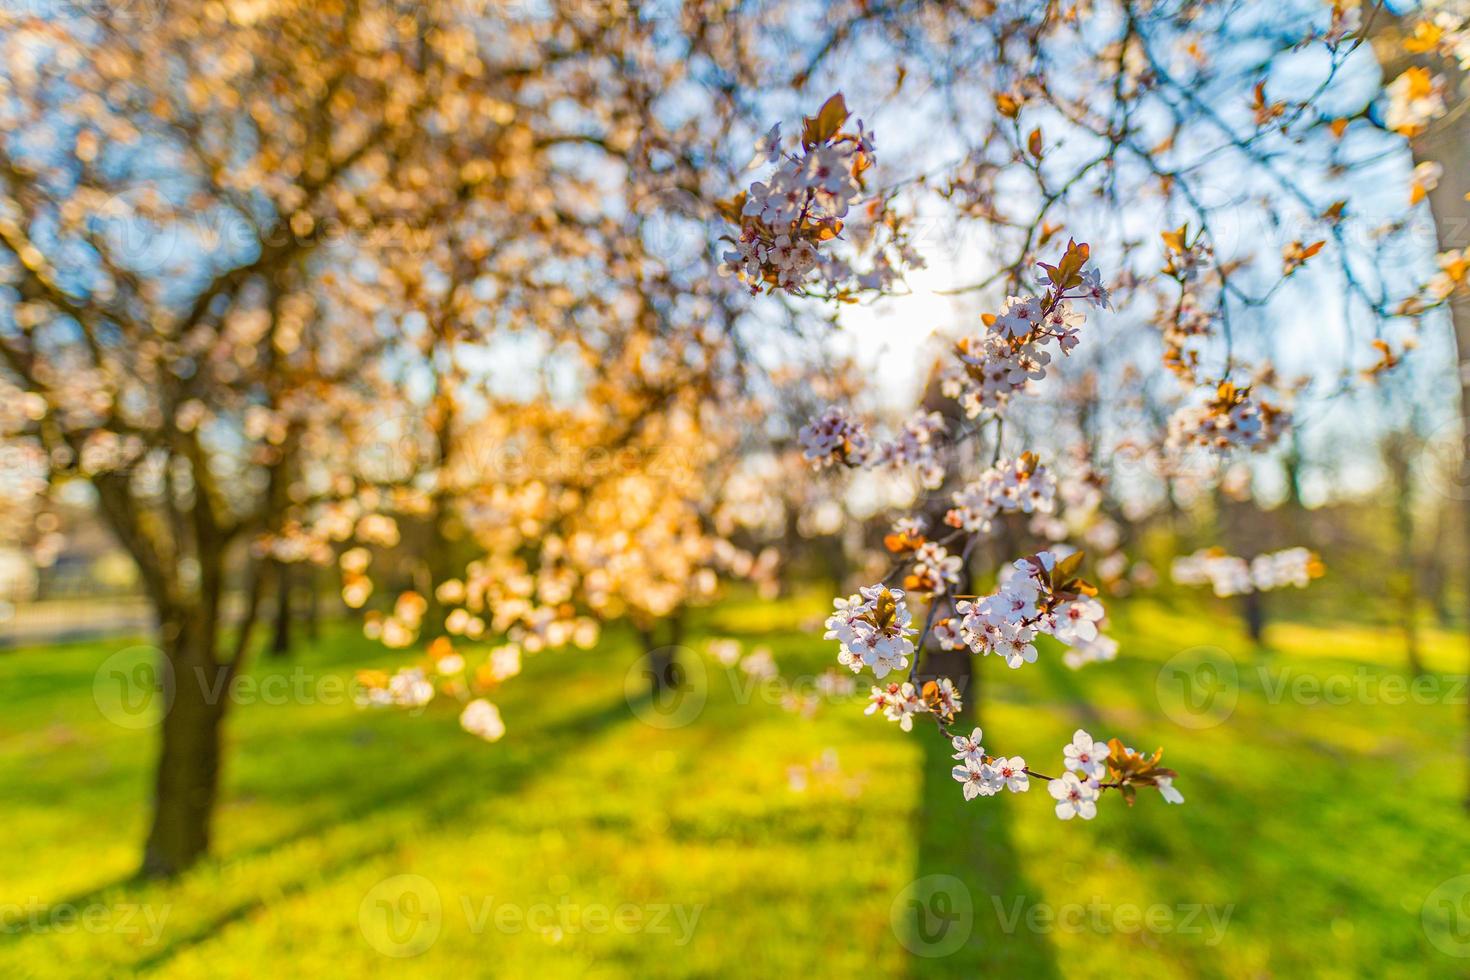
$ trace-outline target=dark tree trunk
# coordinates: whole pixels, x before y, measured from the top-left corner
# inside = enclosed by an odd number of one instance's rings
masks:
[[[1226,542],[1232,554],[1240,555],[1250,562],[1252,557],[1265,549],[1263,545],[1272,540],[1269,528],[1264,525],[1269,518],[1257,510],[1230,498],[1218,483],[1215,489],[1216,508],[1219,539]],[[1264,646],[1264,636],[1268,620],[1265,595],[1253,588],[1240,595],[1238,606],[1243,625],[1252,644],[1259,648]],[[1293,508],[1293,519],[1300,519],[1301,509],[1289,503]]]
[[[656,695],[678,687],[677,661],[672,647],[660,647],[647,651],[647,661],[651,684],[652,693]]]
[[[291,567],[287,562],[273,562],[276,581],[276,605],[272,641],[270,649],[272,656],[280,658],[286,657],[291,653],[292,613],[292,580]]]
[[[1470,146],[1470,115],[1460,111],[1438,121],[1410,143],[1415,164],[1431,160],[1444,166],[1443,177],[1428,195],[1440,251],[1465,248],[1470,242],[1470,170],[1466,151]],[[1385,82],[1394,78],[1417,58],[1404,58],[1400,39],[1406,26],[1401,16],[1382,9],[1374,19],[1379,26],[1372,41],[1385,69]],[[1463,463],[1461,473],[1455,474],[1448,495],[1453,498],[1461,517],[1460,571],[1465,577],[1465,595],[1470,598],[1470,487],[1465,484],[1466,469]],[[1457,364],[1470,356],[1470,295],[1458,290],[1449,301]],[[1457,437],[1462,451],[1470,452],[1470,372],[1460,371],[1459,432],[1443,434]],[[1448,71],[1451,92],[1459,89],[1466,73]],[[1467,774],[1470,778],[1470,725],[1465,734]],[[1464,804],[1470,810],[1470,783],[1467,783]]]
[[[660,644],[654,626],[639,627],[638,631],[645,650],[645,666],[649,676],[651,693],[656,697],[664,692],[673,690],[680,686],[680,673],[676,653],[677,646],[682,636],[683,628],[682,613],[676,613],[670,620],[670,643]]]
[[[312,567],[307,578],[308,589],[306,595],[306,613],[307,635],[310,642],[315,645],[320,639],[320,618],[321,614],[319,590],[319,576],[316,568]]]
[[[1267,620],[1264,595],[1259,591],[1253,590],[1244,594],[1242,598],[1242,612],[1249,637],[1253,643],[1259,646],[1264,645],[1264,633]]]
[[[1419,589],[1414,544],[1412,458],[1417,447],[1409,434],[1391,433],[1387,436],[1385,458],[1390,477],[1398,569],[1389,577],[1398,601],[1409,671],[1416,677],[1424,674],[1417,625],[1418,593]]]
[[[221,725],[228,699],[220,669],[214,664],[212,630],[204,623],[184,624],[173,641],[163,644],[169,666],[170,699],[160,727],[161,744],[156,773],[153,821],[145,845],[141,874],[147,877],[174,877],[189,868],[209,851],[212,816],[219,780],[221,748]]]

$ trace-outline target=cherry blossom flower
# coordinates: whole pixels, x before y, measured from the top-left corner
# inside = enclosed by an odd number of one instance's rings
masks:
[[[1303,589],[1323,574],[1323,567],[1317,555],[1306,548],[1296,547],[1259,555],[1250,560],[1226,554],[1218,549],[1206,549],[1175,559],[1171,567],[1171,576],[1177,584],[1194,586],[1210,585],[1216,596],[1225,598],[1257,591],[1269,591],[1289,586]]]
[[[1098,623],[1104,616],[1103,606],[1093,598],[1084,596],[1058,606],[1054,614],[1056,624],[1054,634],[1058,640],[1069,645],[1093,642],[1099,636]]]
[[[820,416],[799,431],[798,438],[807,459],[812,461],[818,469],[837,463],[852,466],[860,466],[866,461],[869,449],[868,435],[862,424],[850,418],[845,410],[837,406],[830,406]]]
[[[961,635],[958,622],[954,617],[945,617],[936,621],[930,630],[930,634],[938,644],[940,649],[950,651],[964,649],[966,644]]]
[[[487,666],[489,675],[497,683],[504,681],[519,674],[521,670],[521,648],[515,644],[504,644],[491,650]]]
[[[761,137],[755,143],[755,155],[747,166],[748,170],[764,164],[773,164],[781,159],[781,123],[778,121]]]
[[[724,638],[710,641],[707,650],[722,666],[731,667],[738,663],[742,653],[739,641],[734,639]]]
[[[1086,299],[1099,308],[1111,311],[1113,307],[1111,301],[1109,290],[1103,285],[1100,271],[1094,267],[1083,270],[1083,283],[1082,288]]]
[[[474,699],[466,705],[460,716],[461,728],[489,742],[495,742],[504,736],[506,729],[497,707],[485,699]]]
[[[952,757],[959,760],[980,762],[985,758],[985,752],[981,741],[982,737],[982,729],[976,726],[969,736],[959,735],[952,736],[951,742],[956,752]]]
[[[997,516],[1006,513],[1021,513],[1050,512],[1054,506],[1056,482],[1045,466],[1034,455],[1029,453],[1012,460],[1002,460],[986,470],[973,482],[952,495],[954,506],[946,515],[945,521],[949,525],[971,533],[990,531]]]
[[[1091,735],[1084,730],[1078,729],[1074,734],[1072,742],[1064,747],[1064,765],[1067,770],[1082,773],[1085,777],[1096,780],[1102,779],[1106,773],[1106,762],[1109,752],[1108,745],[1094,741]]]
[[[942,546],[934,542],[926,542],[915,551],[915,565],[904,581],[906,589],[916,592],[942,594],[960,583],[963,562],[960,556],[952,555]]]
[[[765,680],[779,676],[779,670],[768,647],[758,647],[739,661],[739,669],[748,676],[757,680]]]
[[[1384,116],[1384,123],[1390,129],[1408,136],[1418,135],[1434,120],[1447,111],[1445,96],[1446,84],[1443,78],[1432,74],[1426,67],[1412,66],[1399,75],[1384,89],[1389,103]]]
[[[1238,448],[1259,449],[1275,443],[1290,424],[1290,415],[1279,407],[1254,397],[1249,387],[1238,387],[1229,382],[1220,382],[1204,405],[1183,405],[1169,420],[1168,446],[1178,449],[1200,447],[1223,453]]]
[[[914,653],[912,617],[906,605],[903,590],[891,590],[881,584],[861,589],[860,593],[847,598],[834,600],[834,613],[826,620],[827,632],[824,639],[838,639],[840,646],[838,662],[858,674],[866,665],[878,679],[883,679],[891,670],[907,668],[910,656]]]
[[[1044,312],[1039,298],[1011,296],[1007,300],[1002,312],[997,317],[993,330],[1003,338],[1014,341],[1029,337],[1035,331],[1039,329],[1044,319]]]
[[[856,272],[848,261],[824,251],[842,234],[845,220],[863,193],[863,173],[874,165],[873,136],[857,119],[855,132],[844,128],[849,114],[840,94],[828,99],[816,116],[806,120],[799,147],[788,153],[783,149],[779,126],[774,126],[757,142],[751,166],[774,165],[775,170],[766,180],[753,182],[740,198],[720,204],[722,214],[741,228],[731,250],[724,253],[722,271],[740,276],[754,294],[770,288],[801,294],[814,279],[833,296],[851,295],[852,289],[883,291],[897,279],[896,263],[923,265],[895,221],[873,223],[890,229],[889,239],[874,247],[870,270]]]
[[[1066,578],[1080,557],[1070,560],[1062,583],[1055,582],[1057,559],[1051,551],[1041,553],[1015,562],[1004,571],[996,591],[977,600],[962,600],[954,606],[960,617],[959,630],[961,639],[976,653],[1000,655],[1013,669],[1036,660],[1035,638],[1041,634],[1055,634],[1062,643],[1089,642],[1097,638],[1096,622],[1102,618],[1102,606],[1084,595],[1065,590],[1085,587]],[[1070,608],[1076,605],[1076,615]]]
[[[991,761],[990,767],[998,782],[1011,792],[1025,792],[1029,790],[1029,777],[1026,771],[1026,764],[1024,758],[1018,756],[1014,757],[998,757]]]
[[[1097,788],[1089,781],[1080,781],[1075,773],[1068,772],[1048,782],[1048,791],[1058,801],[1055,807],[1056,814],[1060,819],[1069,820],[1078,816],[1085,820],[1093,819],[1096,815]]]
[[[865,714],[871,715],[881,710],[885,718],[899,724],[900,729],[906,732],[912,730],[914,715],[927,712],[928,708],[923,699],[912,683],[892,683],[885,687],[873,686]]]
[[[937,412],[920,411],[907,420],[896,439],[881,444],[876,455],[877,462],[892,468],[913,470],[924,489],[936,489],[943,483],[944,472],[939,453],[946,427],[943,417]]]
[[[434,698],[434,687],[421,668],[414,667],[401,670],[394,674],[387,684],[385,702],[369,698],[374,703],[384,703],[402,707],[421,707]]]
[[[922,693],[930,711],[946,722],[952,719],[963,709],[961,696],[951,679],[945,677],[925,685]]]
[[[1064,664],[1071,669],[1077,670],[1090,663],[1110,661],[1116,659],[1119,647],[1118,642],[1111,637],[1099,634],[1094,641],[1077,644],[1068,649],[1063,656]]]
[[[1003,785],[990,766],[978,761],[967,759],[964,765],[952,767],[952,777],[962,783],[962,789],[965,801],[971,800],[978,796],[992,796],[999,792]]]

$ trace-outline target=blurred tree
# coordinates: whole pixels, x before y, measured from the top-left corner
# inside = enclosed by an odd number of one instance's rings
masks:
[[[1124,442],[1141,449],[1176,503],[1180,457],[1270,450],[1290,427],[1292,402],[1321,402],[1406,360],[1424,319],[1464,300],[1463,224],[1465,123],[1452,62],[1464,49],[1465,16],[1438,3],[1405,23],[1399,48],[1436,66],[1401,74],[1354,105],[1331,96],[1387,12],[1379,5],[1306,2],[1268,9],[1212,0],[1158,4],[686,3],[675,8],[629,5],[169,0],[146,25],[121,10],[0,13],[5,59],[0,90],[0,370],[5,438],[22,447],[26,483],[83,481],[142,572],[172,684],[143,871],[175,875],[206,852],[229,684],[244,665],[271,561],[339,561],[352,606],[370,600],[372,552],[400,542],[398,519],[428,522],[428,545],[370,628],[395,647],[442,628],[448,637],[503,634],[526,651],[593,638],[596,622],[627,617],[646,632],[748,562],[710,529],[720,506],[709,488],[775,361],[824,350],[836,311],[903,286],[923,234],[972,243],[950,292],[994,300],[1005,316],[947,352],[946,390],[975,425],[949,434],[960,443],[986,428],[999,482],[1044,484],[1023,425],[1002,429],[1000,410],[1047,371],[1037,345],[1076,346],[1073,300],[1128,307],[1095,357],[1081,483]],[[801,441],[818,465],[934,467],[944,439],[921,417],[870,457],[853,420],[832,410]],[[1395,182],[1363,179],[1382,159],[1404,161],[1406,136],[1419,156],[1409,203],[1427,195],[1439,223],[1439,275],[1392,251],[1408,238]],[[1331,296],[1342,329],[1329,359],[1323,332],[1278,330],[1284,308],[1316,308]],[[765,182],[741,177],[767,114],[809,110],[798,137],[768,132],[753,163],[777,171]],[[873,132],[833,89],[890,125],[899,164],[880,180]],[[452,639],[431,654],[454,691],[497,684],[509,667],[461,678]],[[373,459],[384,431],[409,435],[414,459]],[[466,713],[466,727],[490,738],[504,730],[489,704]],[[910,572],[936,619],[935,567]],[[450,542],[460,525],[476,556],[460,575]],[[244,566],[240,616],[226,602],[235,566]],[[1273,362],[1303,347],[1309,355],[1288,374]],[[929,541],[931,561],[969,560]]]
[[[38,482],[88,481],[102,513],[138,565],[155,611],[172,702],[161,723],[154,818],[142,860],[145,874],[176,875],[207,850],[230,684],[244,665],[271,561],[322,556],[319,539],[299,522],[326,513],[334,541],[391,533],[373,511],[396,509],[414,488],[356,477],[396,352],[421,332],[427,295],[453,320],[430,331],[489,337],[518,323],[559,325],[554,335],[580,346],[579,365],[623,375],[603,432],[657,404],[658,392],[682,383],[656,342],[719,304],[658,285],[635,247],[644,227],[668,209],[634,205],[695,167],[651,168],[671,141],[642,119],[660,71],[618,73],[623,57],[647,40],[640,22],[568,12],[495,11],[445,3],[268,3],[238,6],[180,0],[161,5],[147,25],[131,22],[138,9],[4,14],[0,250],[6,284],[0,328],[7,438],[23,447]],[[627,159],[651,176],[606,195],[607,162]],[[232,621],[228,587],[236,558],[244,561],[243,604]]]

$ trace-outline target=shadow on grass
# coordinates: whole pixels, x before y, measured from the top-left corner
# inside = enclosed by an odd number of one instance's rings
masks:
[[[410,832],[415,836],[449,825],[488,800],[503,806],[551,771],[544,763],[545,754],[534,744],[545,741],[563,742],[570,737],[593,736],[633,717],[628,703],[618,699],[591,713],[575,715],[536,731],[534,736],[510,764],[500,763],[493,770],[493,782],[486,783],[473,779],[442,779],[446,768],[456,768],[463,760],[463,753],[456,753],[449,767],[441,765],[384,795],[384,802],[422,799],[431,790],[442,790],[434,800],[416,808],[419,816]],[[158,967],[184,951],[205,942],[230,925],[275,902],[279,902],[345,873],[372,859],[391,853],[407,842],[404,836],[390,833],[370,845],[353,849],[341,858],[313,868],[310,874],[274,888],[269,902],[258,897],[243,901],[151,956],[137,962],[135,968],[145,971]],[[267,853],[338,826],[329,819],[252,850],[252,854]],[[441,792],[446,785],[458,792]]]
[[[390,824],[369,843],[349,848],[329,861],[312,864],[302,876],[274,884],[267,898],[253,896],[229,906],[130,967],[144,971],[159,967],[181,953],[207,941],[232,924],[268,907],[351,871],[367,861],[394,852],[413,837],[450,824],[479,806],[511,805],[511,801],[547,773],[545,743],[563,744],[569,739],[592,737],[634,717],[629,703],[620,698],[587,713],[574,714],[526,733],[526,741],[513,753],[500,753],[489,766],[471,754],[479,747],[474,744],[442,753],[429,761],[418,755],[413,777],[385,784],[382,768],[364,767],[332,775],[350,782],[333,790],[339,800],[344,790],[348,803],[277,838],[230,852],[198,866],[188,876],[217,873],[233,865],[262,859],[288,848],[356,824],[388,823],[394,815],[415,815],[408,831]],[[88,905],[101,899],[120,900],[147,888],[168,888],[168,884],[131,877],[66,898],[61,904]],[[358,730],[363,720],[354,716],[326,729]],[[6,930],[0,941],[17,941],[31,932],[24,927]],[[236,787],[235,795],[250,794],[246,787]]]
[[[911,975],[918,978],[997,976],[1023,976],[1029,978],[1060,978],[1054,949],[1045,935],[1027,928],[1026,912],[1043,899],[1024,873],[1016,857],[1009,828],[1016,802],[1005,796],[964,801],[959,784],[949,776],[953,763],[945,741],[926,732],[922,761],[923,773],[916,882],[895,901],[894,926],[911,955]],[[969,929],[964,928],[966,903],[971,911]]]

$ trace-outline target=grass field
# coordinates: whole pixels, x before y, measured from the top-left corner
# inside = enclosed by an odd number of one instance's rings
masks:
[[[93,685],[98,666],[124,644],[73,645],[0,654],[0,793],[6,820],[6,857],[0,867],[0,976],[582,976],[1420,977],[1468,975],[1470,936],[1470,825],[1459,803],[1464,781],[1463,636],[1429,634],[1426,659],[1434,672],[1415,689],[1403,676],[1396,638],[1367,629],[1273,624],[1268,651],[1253,652],[1218,608],[1171,609],[1141,602],[1116,610],[1120,660],[1071,673],[1052,656],[1022,672],[981,664],[985,743],[1053,771],[1074,727],[1166,752],[1187,805],[1168,808],[1151,792],[1130,812],[1113,796],[1093,823],[1059,823],[1041,786],[1024,795],[963,802],[943,745],[923,727],[908,735],[843,703],[803,718],[704,657],[705,681],[671,716],[624,692],[634,644],[610,633],[597,651],[534,657],[499,699],[510,734],[488,746],[459,731],[452,705],[432,703],[422,716],[358,711],[339,692],[355,668],[396,661],[343,630],[290,662],[256,661],[251,678],[280,677],[305,697],[242,696],[229,721],[227,768],[213,861],[173,884],[129,884],[145,824],[152,732],[115,725],[99,711]],[[819,605],[734,603],[703,613],[690,646],[717,635],[770,645],[785,676],[810,675],[831,662],[830,644],[805,631]],[[911,898],[934,914],[913,920]]]

